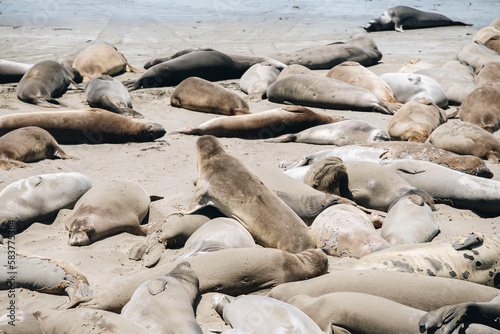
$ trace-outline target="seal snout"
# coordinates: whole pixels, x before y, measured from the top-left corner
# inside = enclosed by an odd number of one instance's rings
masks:
[[[71,232],[70,233],[68,244],[71,246],[82,246],[90,244],[90,240],[88,234],[84,231],[79,230],[81,231]]]
[[[150,123],[145,126],[147,134],[153,138],[153,139],[157,139],[163,137],[166,133],[166,131],[162,125],[154,123]]]

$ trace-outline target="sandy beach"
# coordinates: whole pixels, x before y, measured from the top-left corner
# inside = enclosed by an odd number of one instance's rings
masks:
[[[285,1],[216,1],[210,2],[172,1],[167,4],[156,1],[115,1],[103,3],[95,1],[78,4],[66,1],[30,2],[0,1],[0,59],[29,63],[58,58],[88,40],[99,40],[111,43],[138,69],[151,58],[166,56],[190,47],[210,47],[223,52],[262,56],[346,40],[353,35],[365,32],[362,28],[369,19],[376,18],[386,9],[399,4],[395,1]],[[115,179],[125,179],[137,182],[150,194],[165,197],[151,204],[150,222],[162,222],[168,213],[188,208],[194,189],[193,180],[198,176],[194,147],[198,137],[171,133],[181,128],[198,125],[218,115],[170,107],[170,96],[174,87],[141,89],[131,92],[133,108],[143,114],[145,121],[160,123],[168,133],[161,139],[148,143],[62,145],[63,150],[80,160],[47,160],[31,163],[29,167],[0,172],[0,190],[17,180],[33,175],[66,172],[79,172],[88,176],[94,184]],[[428,11],[434,11],[474,25],[410,30],[400,33],[393,31],[370,33],[384,57],[380,63],[368,68],[376,74],[395,72],[411,58],[418,58],[439,66],[453,59],[462,45],[469,42],[479,29],[490,24],[500,11],[499,1],[436,1],[422,0],[404,4]],[[40,255],[70,261],[86,276],[96,294],[109,283],[142,270],[149,270],[140,263],[127,258],[130,247],[145,237],[122,233],[82,247],[69,247],[63,219],[69,210],[64,210],[48,222],[37,222],[16,236],[16,249]],[[241,160],[252,170],[271,168],[278,170],[279,161],[292,160],[325,149],[330,146],[295,143],[267,143],[262,140],[246,140],[234,138],[220,138],[226,151]],[[435,215],[441,230],[435,241],[474,231],[490,234],[499,233],[500,217],[484,218],[471,211],[438,204]],[[17,309],[33,312],[45,308],[54,308],[68,301],[68,297],[17,289],[16,302]],[[0,88],[0,116],[16,113],[53,111],[19,101],[16,95],[16,84],[2,84]],[[197,320],[205,333],[229,328],[210,305],[211,294],[205,294],[197,309]],[[368,112],[311,108],[326,114],[367,121],[385,131],[391,116]],[[88,107],[83,91],[70,90],[57,100],[68,106],[59,110],[74,110]],[[255,113],[281,106],[263,99],[259,103],[249,102],[250,110]],[[161,263],[171,262],[182,254],[182,249],[166,249]],[[218,83],[244,97],[237,80],[227,80]],[[6,291],[0,291],[0,316],[9,302]],[[121,81],[138,78],[140,73],[124,73],[115,77]],[[342,270],[343,260],[331,259],[330,270]],[[500,166],[487,163],[496,180],[500,180]],[[500,139],[500,131],[494,135]]]

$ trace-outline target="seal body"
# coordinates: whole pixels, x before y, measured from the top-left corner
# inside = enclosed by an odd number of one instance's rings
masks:
[[[122,83],[108,75],[101,75],[92,79],[85,85],[85,95],[91,107],[105,109],[116,113],[134,117],[143,118],[142,114],[132,109],[132,101],[129,93]]]
[[[314,72],[313,71],[306,67],[302,65],[298,64],[291,64],[282,69],[280,73],[276,79],[276,81],[288,76],[296,74],[303,74],[301,73],[311,74]]]
[[[24,162],[30,162],[48,158],[75,159],[78,158],[66,154],[59,146],[55,139],[44,129],[37,127],[24,127],[12,131],[0,137],[0,167],[6,169],[10,169],[14,167],[22,167],[27,166]]]
[[[468,64],[476,70],[481,66],[486,64],[490,62],[496,62],[500,61],[500,55],[496,51],[492,50],[485,46],[476,42],[471,42],[462,46],[457,53],[456,57],[458,61],[464,62]]]
[[[172,106],[187,109],[225,115],[237,115],[250,114],[249,107],[247,103],[239,96],[235,93],[228,90],[219,85],[198,77],[189,77],[182,81],[174,90],[170,98],[170,102]]]
[[[266,94],[268,86],[272,83],[277,80],[278,75],[281,74],[279,70],[269,63],[260,63],[251,66],[242,76],[239,81],[240,89],[244,92],[248,94],[246,100],[257,102],[261,100]]]
[[[500,129],[500,84],[497,82],[487,82],[477,88],[464,98],[459,113],[459,118],[462,120],[476,125],[491,133],[492,133]]]
[[[495,62],[490,62],[483,65],[476,69],[474,82],[479,86],[480,86],[486,83],[493,83],[497,82],[500,78],[500,61]]]
[[[277,81],[270,85],[267,92],[268,100],[272,102],[283,103],[290,103],[307,106],[323,108],[349,110],[376,111],[388,114],[393,114],[392,109],[379,99],[372,92],[365,88],[350,85],[342,81],[313,74],[296,74],[284,78]]]
[[[104,237],[123,232],[127,232],[139,235],[145,235],[145,228],[140,225],[144,219],[149,210],[150,204],[150,197],[142,187],[134,182],[126,180],[119,180],[96,185],[89,191],[79,199],[71,213],[66,217],[65,222],[66,229],[69,231],[69,245],[74,246],[81,246],[88,245]]]
[[[17,62],[0,59],[0,83],[18,82],[33,65],[32,64],[28,64]]]

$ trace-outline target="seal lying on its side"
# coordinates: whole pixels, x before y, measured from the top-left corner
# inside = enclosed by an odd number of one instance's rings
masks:
[[[17,62],[0,59],[0,83],[5,83],[18,82],[33,65],[32,64],[28,64]]]
[[[475,124],[487,131],[492,133],[500,129],[500,84],[496,82],[489,82],[483,84],[466,96],[463,101],[459,111],[459,118],[463,121]]]

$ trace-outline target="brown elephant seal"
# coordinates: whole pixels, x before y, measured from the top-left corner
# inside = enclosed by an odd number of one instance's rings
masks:
[[[19,250],[16,251],[14,264],[12,264],[12,246],[9,242],[9,249],[5,246],[0,246],[0,257],[5,268],[0,272],[0,290],[8,290],[16,288],[23,288],[43,293],[54,294],[66,294],[70,298],[69,302],[65,304],[65,307],[70,307],[92,296],[92,290],[86,277],[71,263],[67,261],[30,254],[25,253]]]
[[[402,141],[425,142],[432,132],[440,125],[446,122],[449,116],[440,108],[431,101],[427,99],[421,98],[421,99],[409,101],[403,105],[403,107],[394,115],[391,118],[388,125],[388,132],[392,140]]]
[[[500,61],[496,62],[490,62],[483,65],[476,69],[475,75],[475,81],[476,85],[480,86],[486,83],[497,83],[500,79]]]
[[[28,64],[0,59],[0,83],[9,83],[18,82],[25,74],[25,73],[29,71],[33,65],[32,64]]]
[[[0,137],[0,168],[7,169],[11,169],[14,167],[23,167],[28,166],[25,162],[31,162],[49,158],[52,159],[58,158],[65,159],[79,159],[65,153],[60,147],[54,138],[44,129],[37,127],[25,127],[11,131]]]
[[[185,259],[190,263],[192,269],[198,277],[200,286],[199,290],[201,295],[208,292],[216,292],[233,295],[246,294],[287,282],[312,278],[326,273],[328,269],[328,258],[321,250],[311,249],[295,254],[271,248],[237,248],[205,253]],[[148,270],[143,270],[131,275],[112,282],[98,294],[94,294],[92,300],[79,306],[111,310],[117,312],[129,301],[132,295],[139,285],[146,281],[160,276],[172,270],[176,264],[172,263],[164,263]]]
[[[470,175],[435,164],[424,161],[395,161],[385,167],[390,168],[412,185],[419,188],[423,189],[433,197],[438,202],[444,203],[455,207],[473,210],[483,214],[500,215],[500,182],[498,181]]]
[[[496,82],[489,82],[480,86],[465,97],[459,111],[459,118],[463,121],[475,124],[491,134],[499,129],[500,129],[500,83]]]
[[[239,84],[241,90],[247,94],[246,100],[256,102],[260,101],[266,95],[268,86],[272,83],[277,80],[278,75],[281,74],[279,70],[269,63],[260,63],[252,66],[244,73],[240,79]]]
[[[389,141],[390,137],[388,133],[363,120],[345,120],[340,122],[329,124],[318,125],[294,134],[288,134],[272,139],[266,140],[266,142],[293,142],[315,144],[334,145],[339,146],[365,144],[381,141]]]
[[[123,232],[126,232],[137,235],[146,235],[146,226],[141,224],[149,211],[150,205],[150,197],[142,187],[136,183],[128,180],[116,180],[96,185],[95,185],[78,200],[73,209],[65,218],[65,226],[69,234],[68,244],[72,246],[81,246],[88,245],[102,238]]]
[[[430,242],[439,232],[439,226],[429,205],[419,195],[409,195],[401,198],[391,205],[380,229],[380,236],[389,242],[390,245],[407,244]]]
[[[240,115],[228,117],[221,117],[212,119],[203,123],[197,127],[192,127],[179,130],[177,132],[185,134],[198,135],[212,135],[218,137],[235,137],[247,139],[263,139],[275,137],[285,133],[298,132],[313,126],[337,122],[343,119],[342,118],[326,115],[301,106],[289,106],[278,108],[247,115]]]
[[[170,102],[172,106],[192,110],[212,113],[226,115],[237,115],[250,114],[249,106],[239,95],[219,85],[198,77],[190,77],[185,79],[175,88],[170,97]]]
[[[500,155],[500,140],[479,126],[465,121],[459,121],[457,122],[447,122],[436,128],[428,138],[427,142],[439,148],[453,152],[458,154],[473,155],[483,159],[487,159],[490,163],[499,163]]]
[[[475,69],[479,68],[481,66],[493,61],[496,62],[500,61],[500,54],[479,43],[475,42],[471,42],[462,46],[459,50],[456,55],[457,60],[461,61],[466,63]]]
[[[317,246],[327,254],[332,256],[360,258],[373,252],[389,247],[389,243],[380,236],[375,229],[372,223],[360,209],[343,204],[339,204],[328,208],[319,214],[313,222],[311,226],[311,232],[317,241]],[[359,210],[359,213],[354,213],[350,210]],[[347,210],[343,209],[347,206]]]
[[[392,90],[388,84],[378,76],[357,62],[350,61],[344,62],[330,69],[326,74],[327,77],[343,81],[351,85],[365,88],[371,91],[381,100],[395,109],[398,109],[403,105],[394,98]]]
[[[471,233],[466,235],[456,237],[447,241],[432,243],[424,243],[401,245],[397,245],[361,258],[359,263],[355,264],[352,269],[372,269],[393,270],[410,273],[465,280],[498,288],[500,284],[500,274],[499,269],[500,239],[496,236],[489,236],[478,233]]]
[[[104,74],[111,75],[115,75],[125,71],[136,72],[144,72],[141,70],[136,69],[130,65],[122,53],[118,52],[116,48],[107,43],[94,43],[78,53],[72,64],[73,68],[79,71],[83,78],[83,83],[87,83],[94,78]]]
[[[257,243],[265,247],[270,247],[297,253],[310,248],[315,248],[316,244],[305,223],[274,193],[253,173],[239,160],[226,152],[217,138],[207,135],[199,138],[196,143],[196,157],[199,176],[193,198],[187,212],[193,212],[206,205],[212,205],[228,217],[238,220],[252,235]]]
[[[79,198],[92,187],[92,183],[88,177],[80,173],[73,172],[71,173],[59,173],[31,176],[27,178],[19,180],[8,185],[0,193],[0,230],[19,233],[33,222],[45,220],[55,215],[61,209],[67,209],[72,208]]]
[[[412,100],[416,100],[422,98],[429,99],[439,107],[444,108],[448,107],[448,99],[444,91],[438,82],[432,78],[422,75],[411,73],[385,73],[379,76],[390,86],[397,101],[404,104]]]
[[[201,328],[195,318],[195,313],[193,306],[199,294],[199,283],[198,278],[188,262],[182,262],[165,275],[149,280],[141,284],[135,291],[129,301],[122,309],[120,314],[121,316],[138,324],[155,333],[173,333],[177,332],[188,333],[203,333]]]
[[[437,27],[458,25],[459,26],[471,26],[472,24],[463,23],[459,21],[455,21],[441,14],[422,11],[408,6],[398,6],[387,9],[378,19],[370,20],[364,29],[369,32],[375,31],[392,30],[403,32],[403,27],[406,29],[415,29]]]
[[[284,333],[307,334],[319,334],[323,333],[319,326],[308,316],[298,308],[282,301],[265,296],[253,295],[241,295],[231,300],[227,297],[220,294],[215,294],[212,300],[212,304],[214,308],[224,321],[236,329],[241,329],[255,333]]]
[[[61,144],[79,144],[86,143],[90,144],[136,142],[154,141],[167,133],[161,124],[141,122],[101,109],[94,108],[88,109],[54,112],[11,114],[0,117],[0,136],[15,129],[28,126],[37,126],[46,130]]]
[[[36,63],[28,70],[19,82],[16,89],[17,96],[21,101],[44,107],[49,107],[53,108],[61,105],[55,98],[62,96],[72,82],[75,84],[72,78],[72,74],[65,68],[57,62],[51,60],[47,60]]]
[[[298,64],[293,64],[289,65],[283,69],[282,69],[280,73],[276,79],[276,81],[291,75],[297,74],[308,73],[310,74],[314,72],[313,71],[306,67],[302,65]]]
[[[394,114],[393,110],[370,91],[365,88],[353,86],[339,80],[325,77],[315,74],[297,74],[289,76],[277,81],[270,85],[267,92],[268,100],[272,102],[281,103],[287,103],[315,107],[331,109],[369,111],[375,111],[387,114]]]
[[[210,49],[187,53],[167,61],[158,64],[151,67],[138,79],[125,82],[125,86],[131,91],[141,88],[173,86],[177,85],[185,79],[189,77],[196,76],[209,81],[216,81],[239,78],[249,67],[239,64],[224,53]]]
[[[105,109],[120,114],[133,117],[142,118],[142,114],[133,109],[130,94],[120,81],[117,80],[108,75],[101,75],[90,80],[85,86],[85,95],[88,102],[91,107]]]

